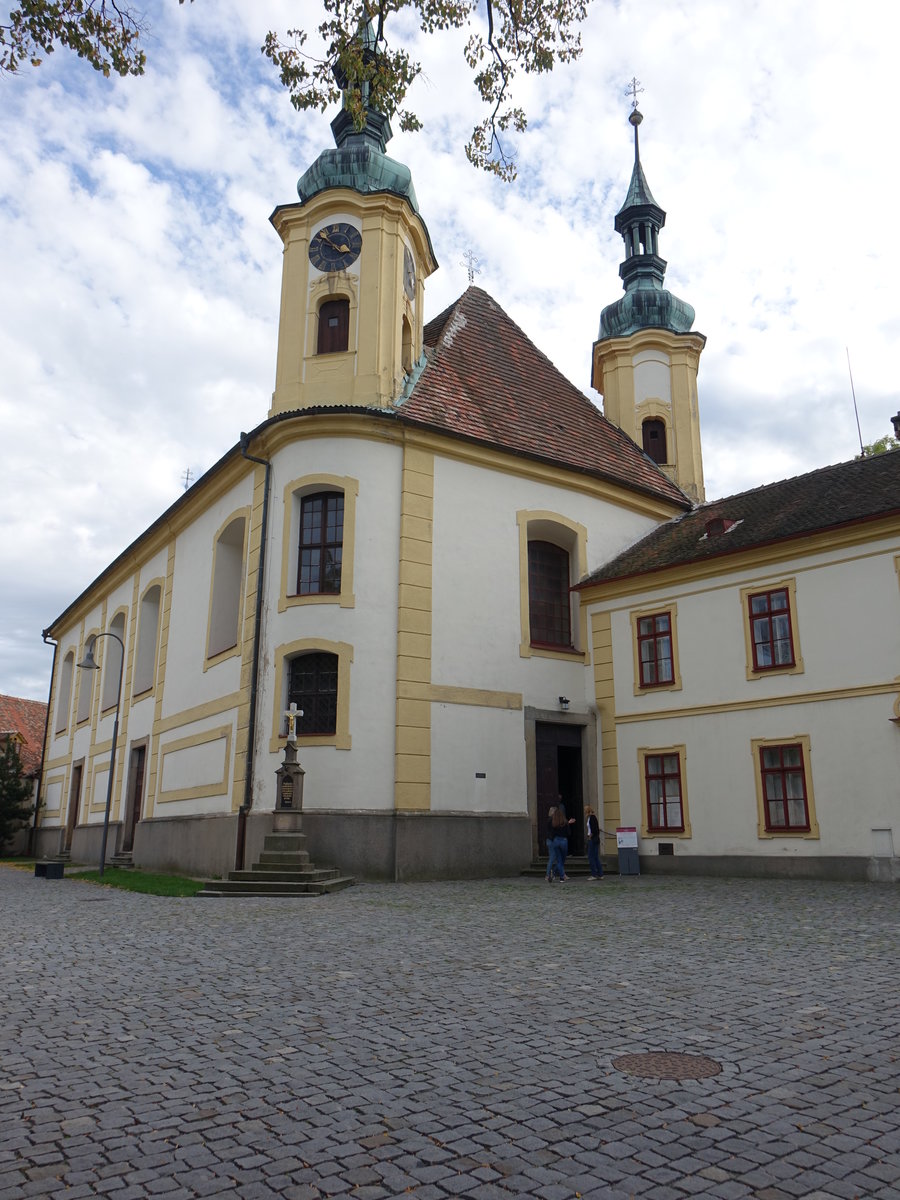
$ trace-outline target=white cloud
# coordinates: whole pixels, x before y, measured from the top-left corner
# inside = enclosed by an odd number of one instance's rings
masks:
[[[900,29],[900,8],[891,0],[731,3],[727,0],[595,0],[584,30],[585,53],[579,63],[521,84],[531,128],[518,142],[519,181],[508,187],[469,168],[462,146],[482,114],[462,60],[463,33],[409,42],[426,71],[409,98],[427,126],[423,134],[395,136],[388,152],[409,165],[441,268],[427,284],[428,315],[436,314],[466,288],[465,250],[482,260],[478,280],[575,384],[589,392],[590,356],[602,308],[620,295],[621,242],[612,226],[632,169],[632,139],[625,88],[632,74],[643,83],[641,152],[651,190],[669,216],[661,240],[671,290],[696,307],[695,328],[708,336],[699,374],[707,492],[720,495],[852,456],[858,447],[846,355],[849,346],[864,440],[882,436],[898,406],[892,358],[900,329],[893,136],[897,121],[894,54]],[[319,21],[313,0],[228,0],[180,6],[149,0],[149,69],[145,78],[107,81],[59,51],[39,69],[0,83],[5,118],[0,129],[0,444],[9,535],[0,544],[0,691],[45,695],[50,657],[38,634],[85,585],[180,493],[184,469],[199,475],[267,413],[274,377],[282,246],[267,220],[275,205],[294,201],[297,177],[330,141],[329,116],[295,113],[259,49],[266,31]]]

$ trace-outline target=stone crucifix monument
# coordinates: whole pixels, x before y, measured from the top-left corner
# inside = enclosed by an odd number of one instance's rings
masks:
[[[304,715],[294,702],[284,714],[288,724],[287,741],[284,751],[283,761],[276,773],[276,795],[274,824],[273,828],[275,832],[300,831],[302,827],[302,807],[304,778],[305,772],[298,760],[296,740],[296,721]]]

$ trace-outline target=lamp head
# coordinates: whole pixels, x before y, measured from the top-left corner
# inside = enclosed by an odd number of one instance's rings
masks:
[[[84,659],[76,665],[80,668],[87,669],[99,670],[99,665],[94,658],[94,649],[96,641],[96,635],[91,635],[86,643]]]

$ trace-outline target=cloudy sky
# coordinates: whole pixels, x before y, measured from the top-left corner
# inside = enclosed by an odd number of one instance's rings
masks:
[[[900,335],[896,56],[900,19],[897,0],[682,0],[593,0],[580,63],[519,85],[530,124],[517,143],[519,179],[509,186],[472,170],[462,148],[480,113],[455,35],[421,42],[398,20],[395,29],[426,67],[408,102],[426,122],[423,133],[394,136],[388,152],[409,165],[441,268],[426,284],[426,316],[434,315],[466,289],[465,251],[481,260],[477,279],[561,370],[590,396],[590,351],[603,306],[620,296],[621,241],[612,227],[633,167],[627,82],[641,80],[641,155],[650,188],[669,216],[660,241],[670,290],[696,307],[695,328],[708,336],[699,378],[707,496],[713,498],[854,456],[860,450],[848,371],[848,348],[864,442],[886,435],[900,401],[892,360]],[[0,552],[0,692],[46,698],[51,654],[40,633],[107,564],[180,494],[185,471],[197,478],[268,412],[274,376],[282,244],[267,220],[275,205],[295,201],[296,179],[331,139],[327,116],[295,113],[259,49],[267,30],[316,24],[321,12],[313,0],[225,0],[146,0],[148,70],[143,78],[107,81],[64,51],[0,84],[0,449],[4,513]]]

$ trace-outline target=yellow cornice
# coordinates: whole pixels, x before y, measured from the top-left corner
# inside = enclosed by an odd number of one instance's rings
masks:
[[[380,412],[360,410],[325,413],[315,413],[308,411],[282,415],[260,430],[253,442],[254,453],[271,455],[300,436],[308,437],[353,436],[418,449],[464,463],[571,490],[627,508],[646,516],[666,520],[683,511],[680,506],[662,499],[632,492],[622,485],[569,469],[562,465],[545,463],[496,448],[466,441],[451,435],[410,425],[404,420],[402,410],[384,415]],[[299,436],[294,424],[298,421],[303,422],[303,431]]]
[[[900,518],[893,516],[858,522],[812,535],[799,534],[776,543],[768,543],[742,551],[656,570],[635,573],[623,578],[578,586],[584,605],[639,593],[657,591],[751,568],[770,568],[792,559],[792,570],[801,569],[796,563],[797,558],[876,541],[895,533],[900,535]]]
[[[631,724],[669,719],[704,716],[744,711],[852,699],[897,693],[900,679],[891,682],[803,692],[702,705],[697,705],[628,713],[616,712],[615,724]]]

